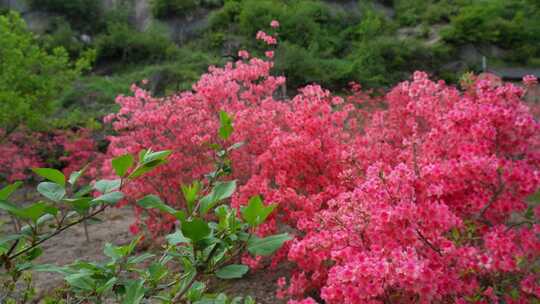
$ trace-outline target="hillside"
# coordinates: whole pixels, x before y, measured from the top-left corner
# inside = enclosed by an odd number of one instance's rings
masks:
[[[60,103],[71,110],[59,113],[63,125],[88,124],[88,114],[97,119],[112,108],[115,95],[128,92],[131,84],[144,78],[150,81],[151,91],[157,95],[165,95],[188,87],[208,65],[221,63],[236,56],[238,49],[245,48],[260,55],[263,48],[254,42],[255,33],[272,19],[280,20],[279,45],[276,51],[276,73],[287,75],[289,91],[315,81],[330,89],[344,88],[352,80],[366,87],[386,87],[405,79],[415,70],[424,70],[439,78],[455,83],[465,71],[482,71],[482,57],[486,58],[487,68],[540,67],[540,10],[537,2],[530,0],[492,0],[484,1],[462,0],[396,0],[374,1],[338,0],[330,1],[300,0],[78,0],[71,1],[52,0],[0,0],[0,7],[19,11],[32,31],[37,34],[41,43],[49,49],[60,46],[65,48],[74,60],[89,50],[96,50],[96,57],[91,71],[71,87],[66,87]]]

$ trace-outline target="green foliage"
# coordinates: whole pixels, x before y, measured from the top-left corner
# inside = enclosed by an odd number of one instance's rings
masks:
[[[262,200],[260,196],[253,196],[249,201],[248,205],[241,209],[242,216],[245,220],[250,226],[254,227],[258,226],[263,223],[276,207],[276,205],[274,204],[268,206],[264,206]]]
[[[117,62],[125,63],[152,62],[168,59],[173,57],[177,48],[166,35],[161,32],[150,30],[146,32],[140,32],[134,29],[125,23],[110,23],[105,33],[96,39],[97,58],[98,63]]]
[[[117,111],[117,106],[114,102],[117,95],[124,94],[129,94],[131,85],[135,83],[150,90],[154,96],[162,96],[171,94],[178,91],[190,89],[192,85],[206,69],[210,65],[220,64],[221,59],[216,56],[200,51],[189,46],[183,46],[172,59],[164,62],[143,65],[139,64],[130,64],[126,66],[121,64],[111,64],[107,66],[115,73],[109,76],[90,75],[84,76],[72,86],[68,88],[60,98],[60,104],[63,109],[55,118],[55,127],[62,128],[77,126],[96,129],[100,126],[98,122],[104,115]],[[146,85],[141,83],[141,79],[148,79],[150,84]]]
[[[84,42],[77,38],[77,34],[70,24],[66,19],[61,17],[56,17],[53,21],[48,30],[46,35],[40,36],[40,43],[48,50],[53,50],[58,47],[64,48],[69,54],[71,58],[77,58],[86,50],[88,46]]]
[[[27,270],[48,271],[54,271],[62,273],[75,294],[92,290],[98,295],[109,292],[111,288],[120,283],[115,280],[107,280],[98,286],[98,280],[89,273],[89,269],[83,267],[76,270],[73,265],[63,268],[52,266],[34,264],[34,260],[44,253],[41,244],[58,235],[70,227],[82,223],[95,217],[122,199],[121,185],[137,177],[134,173],[143,168],[153,169],[163,163],[170,153],[166,151],[158,152],[144,151],[136,164],[126,161],[127,155],[113,160],[113,167],[132,172],[127,179],[105,180],[97,180],[93,188],[101,194],[96,197],[91,196],[90,191],[84,189],[92,189],[91,185],[78,185],[77,181],[85,169],[72,173],[68,180],[63,173],[55,169],[43,168],[33,168],[34,173],[47,180],[38,184],[37,190],[45,199],[21,206],[10,201],[10,196],[21,186],[20,182],[9,185],[0,190],[0,212],[5,212],[12,217],[14,225],[14,231],[8,235],[0,234],[0,266],[3,270],[0,274],[0,283],[3,289],[2,299],[8,301],[18,299],[19,303],[26,303],[31,301],[33,288],[30,281],[22,292],[22,297],[17,288],[17,283],[21,278],[25,278]],[[118,258],[132,254],[135,244],[140,240],[136,240],[127,246],[121,247],[105,246],[105,254],[121,264]],[[138,293],[133,294],[133,285],[128,285],[124,299],[132,301],[139,297]],[[125,263],[140,263],[149,256],[128,259]],[[77,262],[76,265],[90,265],[89,263]],[[95,266],[94,270],[106,269]]]
[[[98,180],[92,185],[79,186],[77,181],[85,170],[74,172],[68,179],[58,170],[46,168],[33,168],[34,172],[46,180],[38,185],[38,190],[46,199],[21,208],[8,200],[21,183],[10,185],[0,190],[0,211],[6,212],[16,220],[27,222],[25,227],[16,227],[14,234],[0,235],[0,265],[5,271],[0,276],[8,301],[29,302],[33,298],[31,280],[22,292],[16,288],[17,284],[27,270],[54,272],[62,275],[68,287],[60,298],[68,297],[82,302],[103,303],[113,301],[120,303],[145,303],[151,300],[158,300],[162,303],[238,303],[251,304],[255,303],[251,297],[230,299],[224,294],[212,294],[207,291],[207,278],[213,276],[225,280],[242,278],[250,269],[246,266],[233,263],[245,253],[263,256],[272,254],[291,238],[287,233],[258,238],[254,233],[256,228],[263,223],[274,210],[276,205],[265,206],[259,196],[252,197],[247,206],[239,212],[227,204],[236,189],[236,181],[224,181],[231,171],[228,167],[230,163],[229,152],[241,146],[237,144],[226,148],[216,143],[216,170],[207,175],[205,182],[196,182],[182,188],[187,204],[184,209],[178,210],[163,203],[157,195],[147,195],[136,203],[144,209],[154,209],[168,214],[176,218],[176,231],[166,236],[167,243],[158,255],[146,252],[138,254],[135,249],[143,237],[137,237],[129,244],[123,246],[105,245],[103,252],[110,259],[102,262],[77,261],[66,266],[40,265],[32,261],[43,254],[42,243],[58,235],[68,228],[92,219],[123,198],[122,186],[166,162],[171,152],[143,150],[139,153],[137,161],[133,155],[122,155],[112,160],[112,166],[119,178],[108,180]],[[91,188],[101,193],[96,199],[90,195]],[[181,264],[181,271],[176,270]]]
[[[524,0],[509,1],[499,0],[492,0],[488,1],[476,1],[461,7],[458,14],[452,18],[449,27],[442,32],[444,39],[450,43],[459,45],[469,43],[477,43],[492,44],[512,51],[508,57],[510,60],[526,64],[540,57],[540,47],[538,44],[540,37],[540,6],[536,3]]]
[[[11,131],[22,125],[34,129],[46,128],[46,118],[55,110],[55,100],[67,85],[71,83],[82,71],[88,67],[91,61],[91,54],[82,58],[75,63],[70,62],[67,52],[62,48],[56,48],[49,53],[39,46],[33,36],[27,29],[23,20],[15,12],[4,16],[0,16],[0,72],[0,129]]]
[[[153,16],[157,18],[165,18],[175,16],[183,16],[188,14],[199,6],[200,2],[197,0],[151,0],[151,7]]]
[[[449,21],[450,17],[458,13],[460,6],[466,5],[473,2],[470,0],[394,0],[393,4],[396,14],[396,20],[400,25],[407,26],[415,26],[421,23],[435,24],[436,23]]]

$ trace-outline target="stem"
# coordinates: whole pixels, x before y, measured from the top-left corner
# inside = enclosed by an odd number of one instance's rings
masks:
[[[174,303],[183,297],[184,294],[191,288],[194,283],[198,278],[199,277],[199,273],[197,273],[191,280],[188,284],[182,291],[175,295],[176,296],[172,299],[172,303]]]
[[[175,295],[175,296],[172,300],[173,304],[174,303],[183,297],[184,294],[191,288],[194,283],[199,277],[201,272],[196,272],[198,273],[194,276],[193,277],[188,284],[182,291]],[[204,263],[205,265],[208,263],[215,253],[218,246],[215,246],[211,251],[208,256]]]
[[[43,239],[39,240],[29,247],[26,248],[20,251],[9,257],[10,260],[15,258],[31,250],[37,246],[43,243],[67,229],[78,224],[87,220],[101,213],[106,210],[108,206],[106,205],[91,213],[83,217],[78,220],[67,225],[63,227],[60,227],[51,234]]]
[[[497,173],[498,183],[497,188],[493,189],[493,194],[489,201],[481,210],[478,216],[478,220],[479,220],[485,223],[489,226],[492,226],[490,222],[489,221],[485,219],[485,214],[490,207],[498,200],[499,196],[503,193],[504,189],[504,184],[502,180],[502,175],[500,170],[498,170]]]
[[[88,243],[90,242],[90,238],[88,230],[88,225],[86,221],[83,222],[84,231],[86,239],[87,244]]]
[[[443,255],[440,249],[434,246],[418,229],[415,229],[415,230],[422,241],[427,245],[433,250],[441,256]]]

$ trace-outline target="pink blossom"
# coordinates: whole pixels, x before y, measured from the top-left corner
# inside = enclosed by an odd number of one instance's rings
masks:
[[[536,86],[534,85],[538,84],[538,80],[536,76],[532,75],[527,75],[523,77],[523,84],[524,82],[525,86],[529,87]]]
[[[250,55],[246,50],[242,50],[238,51],[238,56],[243,59],[247,59],[251,56]]]

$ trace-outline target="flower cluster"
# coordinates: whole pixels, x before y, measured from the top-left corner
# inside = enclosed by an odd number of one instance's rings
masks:
[[[273,45],[277,44],[277,39],[273,36],[268,34],[263,31],[258,31],[256,38],[257,40],[261,40],[265,42],[265,43],[269,45]]]
[[[57,130],[53,132],[33,132],[20,128],[22,129],[5,135],[0,134],[0,138],[4,137],[0,146],[0,153],[11,156],[0,161],[0,180],[5,180],[9,182],[26,179],[30,177],[30,168],[46,166],[63,168],[64,173],[68,175],[72,172],[87,166],[87,171],[86,175],[90,177],[95,177],[98,170],[106,155],[99,152],[91,130],[81,129],[77,131],[65,130]],[[51,163],[49,159],[58,159],[61,163]]]
[[[320,290],[320,296],[327,303],[384,303],[388,302],[413,303],[449,303],[474,298],[485,301],[501,298],[510,303],[528,303],[527,299],[539,298],[538,274],[532,265],[538,263],[540,255],[539,224],[514,216],[527,210],[526,197],[540,186],[538,142],[538,125],[522,102],[522,89],[509,84],[495,86],[484,80],[477,81],[472,92],[463,94],[442,82],[431,82],[425,73],[416,72],[412,81],[400,84],[384,97],[388,109],[373,111],[356,151],[363,176],[352,191],[344,192],[325,202],[328,207],[308,219],[304,237],[298,238],[289,251],[289,259],[299,266],[286,292],[295,298],[311,290]]]
[[[22,131],[18,131],[7,134],[2,130],[0,128],[0,152],[2,155],[9,156],[0,158],[0,180],[6,180],[10,182],[27,178],[28,174],[28,168],[37,167],[42,164],[42,160],[36,147],[40,140],[40,134]]]
[[[537,266],[540,255],[538,207],[532,210],[525,199],[540,187],[539,126],[522,100],[523,88],[484,77],[472,78],[463,92],[441,81],[433,82],[424,72],[416,72],[410,81],[402,82],[383,96],[374,97],[353,83],[351,95],[345,98],[336,96],[316,85],[306,86],[290,99],[278,101],[276,90],[286,79],[271,75],[271,55],[266,59],[250,58],[246,51],[239,56],[243,59],[220,68],[212,67],[189,91],[165,98],[154,98],[146,91],[133,86],[134,96],[120,96],[117,100],[121,107],[120,112],[106,117],[117,133],[109,138],[111,156],[134,152],[144,147],[174,151],[168,163],[125,189],[130,196],[136,198],[149,193],[159,194],[171,205],[184,204],[179,185],[201,177],[210,170],[213,154],[211,143],[220,141],[215,131],[219,125],[219,114],[223,109],[233,117],[234,134],[225,145],[244,141],[244,146],[232,153],[233,175],[241,187],[230,203],[236,207],[246,203],[251,196],[260,194],[265,202],[278,204],[278,212],[258,230],[260,236],[272,233],[285,224],[297,230],[297,236],[274,257],[273,265],[286,258],[298,266],[289,279],[279,279],[278,296],[290,298],[290,303],[316,303],[315,298],[330,303],[462,303],[466,301],[520,303],[532,302],[540,297]],[[170,229],[173,219],[157,213],[137,223],[156,233]],[[243,262],[254,268],[260,267],[261,258],[245,257]],[[275,37],[259,32],[256,37],[271,45],[275,43]]]

